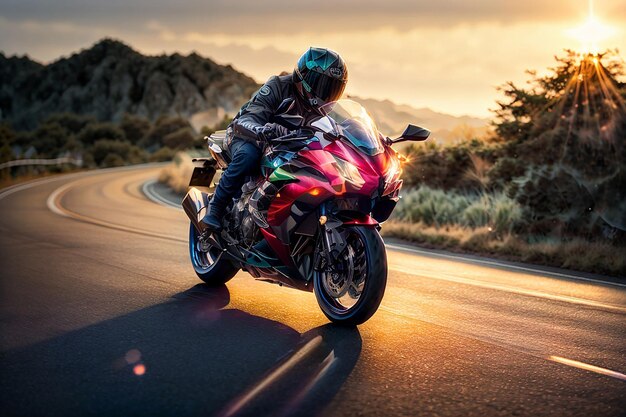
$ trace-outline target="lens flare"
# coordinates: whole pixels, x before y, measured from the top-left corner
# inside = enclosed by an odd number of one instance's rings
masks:
[[[612,36],[616,34],[616,30],[609,25],[600,21],[595,15],[593,9],[593,0],[589,0],[589,13],[586,22],[575,28],[568,30],[568,35],[581,43],[581,52],[588,54],[598,54],[602,46],[601,44]]]
[[[146,370],[146,368],[144,364],[138,364],[133,367],[133,373],[138,376],[141,376],[145,374]]]

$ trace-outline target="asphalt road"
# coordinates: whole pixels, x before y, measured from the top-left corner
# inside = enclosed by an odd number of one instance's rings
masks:
[[[626,285],[614,282],[604,283],[591,276],[476,260],[388,245],[390,271],[387,291],[380,310],[365,324],[353,329],[330,326],[311,294],[256,281],[242,272],[224,287],[213,291],[200,284],[190,265],[186,245],[188,223],[182,211],[153,202],[142,193],[143,185],[157,174],[155,167],[90,172],[46,179],[0,191],[0,416],[164,415],[268,415],[381,416],[404,415],[462,416],[626,416]]]

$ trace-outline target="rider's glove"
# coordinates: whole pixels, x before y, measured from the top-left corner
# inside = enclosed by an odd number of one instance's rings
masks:
[[[257,136],[261,139],[266,141],[289,134],[291,131],[283,126],[273,123],[268,123],[263,126],[258,127],[256,130]]]

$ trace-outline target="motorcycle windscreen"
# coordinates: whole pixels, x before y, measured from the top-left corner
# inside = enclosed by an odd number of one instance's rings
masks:
[[[348,141],[360,151],[371,156],[379,154],[384,152],[384,146],[379,137],[379,134],[374,122],[363,106],[355,101],[347,99],[343,99],[333,103],[328,103],[324,108],[328,115],[337,125],[340,136]]]
[[[347,119],[339,124],[342,130],[342,137],[344,137],[362,152],[371,156],[384,152],[384,148],[378,136],[378,133],[360,121],[355,119]]]

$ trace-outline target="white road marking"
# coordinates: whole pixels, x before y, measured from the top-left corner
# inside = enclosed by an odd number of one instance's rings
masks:
[[[589,300],[570,296],[558,295],[534,290],[526,289],[500,284],[460,277],[441,273],[435,275],[433,274],[427,276],[420,274],[409,268],[394,266],[389,266],[389,269],[399,272],[429,279],[434,279],[474,286],[523,295],[559,301],[588,306],[601,308],[622,313],[626,313],[626,307]]]
[[[435,279],[480,287],[523,295],[593,307],[622,313],[626,313],[626,307],[622,306],[598,302],[575,297],[552,294],[533,290],[525,289],[504,285],[444,274],[432,275],[425,276],[417,273],[414,270],[397,266],[390,266],[389,269],[399,272],[431,279]],[[74,183],[67,183],[54,191],[49,197],[47,201],[48,208],[55,213],[65,217],[71,217],[81,221],[123,231],[165,239],[179,242],[187,244],[187,239],[133,228],[85,216],[71,211],[63,207],[60,203],[62,196]]]
[[[49,196],[46,202],[48,208],[53,212],[61,216],[68,217],[72,217],[59,205],[58,201],[63,194],[75,183],[70,182],[54,190]]]
[[[615,311],[626,312],[625,307],[572,297],[544,293],[539,291],[529,290],[442,274],[438,276],[430,276],[426,277],[508,292],[548,299],[602,308]],[[266,388],[278,379],[298,362],[300,361],[322,342],[319,336],[310,341],[284,363],[248,391],[228,408],[224,411],[224,415],[234,415]],[[186,239],[153,233],[91,218],[69,211],[60,205],[60,200],[62,196],[74,183],[68,183],[55,190],[49,197],[47,201],[48,209],[62,216],[75,218],[87,222],[115,229],[157,237],[187,243]],[[548,360],[626,381],[626,374],[578,361],[557,356],[541,356]],[[0,194],[0,199],[7,195],[42,184],[58,180],[63,178],[50,178],[52,179],[38,180],[13,187]],[[433,253],[391,244],[387,247],[396,248],[415,253],[432,255]],[[407,268],[393,267],[389,268],[400,272],[418,276],[423,276]],[[411,319],[418,319],[402,312],[397,312],[381,306],[381,310],[385,310],[391,313]],[[458,256],[442,254],[433,254],[446,258],[461,260],[467,260]],[[620,286],[626,285],[590,279],[585,279],[589,281]],[[530,272],[545,273],[545,271],[537,270],[530,268],[516,267]],[[555,275],[573,279],[584,279],[575,276],[555,273]],[[484,263],[494,265],[502,265],[497,262],[481,261]],[[537,356],[537,353],[525,352]]]
[[[626,380],[626,375],[622,373],[604,368],[569,359],[558,356],[547,356],[536,349],[532,349],[528,347],[506,342],[490,337],[486,337],[476,333],[451,328],[436,321],[429,320],[410,313],[408,315],[406,311],[399,311],[382,305],[379,310],[384,311],[393,315],[407,319],[429,323],[440,327],[459,335],[483,342],[492,345],[498,346],[502,348],[539,358],[582,369],[594,372],[622,380]]]
[[[458,255],[440,253],[418,249],[418,248],[395,244],[385,244],[387,248],[415,253],[422,255],[426,255],[438,257],[446,259],[450,259],[492,266],[508,268],[536,274],[554,276],[574,280],[585,281],[621,287],[626,288],[626,284],[619,283],[595,279],[582,277],[565,273],[555,272],[530,267],[508,264],[495,261],[469,258]]]
[[[182,206],[179,204],[175,204],[167,199],[163,197],[156,192],[150,188],[158,181],[153,179],[144,183],[142,187],[142,191],[145,196],[149,199],[156,203],[163,205],[169,208],[180,210]]]
[[[614,371],[604,368],[573,360],[557,356],[548,356],[547,359],[558,363],[589,371],[608,376],[618,379],[626,381],[626,374]]]
[[[506,268],[543,275],[552,276],[573,280],[604,284],[609,285],[626,288],[626,284],[583,277],[575,275],[529,267],[504,263],[493,260],[476,259],[466,257],[459,255],[447,254],[424,250],[399,244],[385,243],[385,246],[390,249],[410,252],[422,255],[433,256],[446,259],[451,259],[457,261],[469,262],[493,267]],[[174,205],[171,201],[146,188],[157,181],[153,179],[144,184],[143,189],[146,196],[155,203],[172,207],[182,210],[181,205]]]
[[[153,162],[148,164],[141,164],[122,167],[117,167],[97,169],[67,174],[57,175],[50,177],[35,179],[20,184],[16,184],[0,190],[0,200],[5,198],[14,193],[18,192],[37,186],[61,180],[65,180],[80,176],[82,177],[87,176],[91,176],[114,170],[115,171],[123,171],[139,169],[150,167],[157,167],[161,165],[165,165],[165,163],[154,164]]]
[[[52,182],[73,177],[78,174],[73,174],[69,175],[61,175],[50,178],[35,179],[21,184],[17,184],[6,188],[0,192],[0,200],[1,200],[15,193],[37,186],[46,184]]]
[[[60,203],[64,193],[74,185],[75,185],[73,181],[60,187],[50,194],[47,200],[47,207],[53,212],[61,216],[75,219],[83,222],[97,225],[117,230],[139,234],[183,243],[187,244],[189,240],[172,236],[130,227],[93,218],[76,213],[65,208]]]

